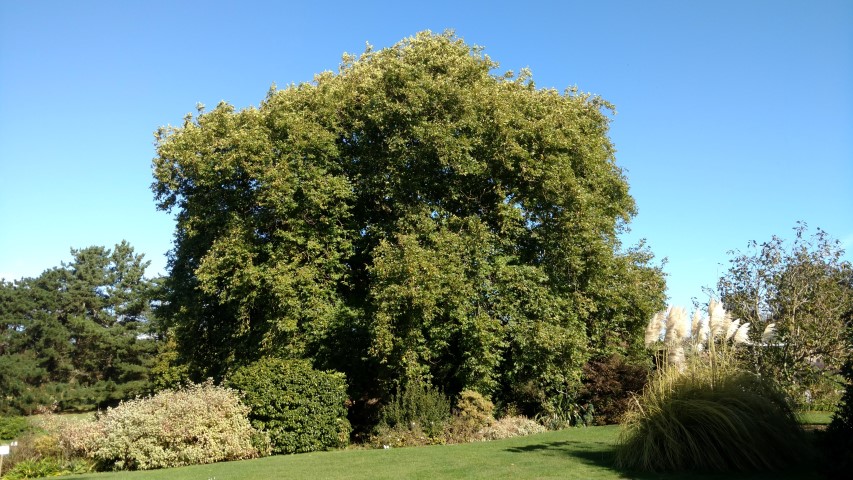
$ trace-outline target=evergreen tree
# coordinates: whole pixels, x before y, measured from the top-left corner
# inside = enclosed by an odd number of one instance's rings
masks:
[[[148,369],[155,347],[149,306],[155,282],[143,278],[147,264],[142,255],[136,255],[129,244],[121,242],[112,251],[100,246],[71,251],[73,261],[43,272],[40,276],[0,284],[0,325],[3,329],[0,344],[0,367],[0,386],[4,392],[0,402],[0,410],[30,412],[36,407],[56,404],[63,409],[88,409],[148,390]]]

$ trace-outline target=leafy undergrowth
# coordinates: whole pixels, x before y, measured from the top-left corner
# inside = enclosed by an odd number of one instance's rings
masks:
[[[120,472],[82,475],[63,478],[100,480],[121,479],[141,480],[226,479],[232,480],[270,478],[377,479],[419,478],[426,479],[504,479],[547,478],[608,479],[699,479],[703,480],[742,479],[820,479],[816,472],[794,471],[763,475],[684,475],[628,475],[613,468],[614,446],[619,434],[619,426],[606,426],[571,429],[497,441],[423,447],[370,450],[358,449],[269,457],[252,460],[139,472]]]

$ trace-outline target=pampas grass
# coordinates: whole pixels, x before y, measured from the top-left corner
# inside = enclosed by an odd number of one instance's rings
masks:
[[[629,412],[616,454],[616,467],[623,469],[655,472],[666,471],[731,471],[778,470],[795,463],[804,456],[803,434],[783,393],[770,381],[744,371],[720,372],[713,374],[708,367],[683,371],[672,369],[653,379],[637,401],[636,408]]]
[[[688,336],[687,323],[686,324],[687,314],[684,308],[677,306],[672,306],[667,314],[666,325],[666,331],[664,341],[668,346],[674,346],[679,344],[685,340]]]
[[[773,341],[776,335],[776,323],[769,323],[765,328],[761,336],[761,342],[766,345]]]
[[[653,317],[647,326],[645,333],[645,338],[644,338],[646,347],[649,347],[659,340],[663,326],[663,320],[664,314],[661,312],[657,312]]]
[[[781,389],[770,379],[760,377],[741,368],[736,354],[739,347],[750,343],[748,336],[750,325],[731,318],[720,303],[712,300],[708,309],[708,322],[704,322],[699,312],[694,312],[688,333],[685,310],[671,307],[666,317],[666,330],[663,343],[651,342],[657,349],[663,348],[666,362],[655,372],[641,395],[637,398],[633,409],[625,415],[624,428],[616,454],[617,468],[644,471],[690,471],[772,470],[783,468],[803,458],[803,436],[794,413]],[[661,322],[660,313],[652,322]],[[773,333],[769,325],[764,334]]]

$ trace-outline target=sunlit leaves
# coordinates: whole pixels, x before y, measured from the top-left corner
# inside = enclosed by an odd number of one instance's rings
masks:
[[[611,106],[599,98],[576,91],[537,90],[529,73],[497,75],[497,63],[451,34],[435,35],[426,31],[386,49],[346,56],[337,73],[323,72],[310,82],[270,91],[260,107],[237,111],[225,103],[159,135],[154,188],[160,208],[175,211],[178,221],[169,282],[170,312],[185,359],[201,374],[219,375],[229,368],[265,355],[309,357],[322,367],[341,369],[364,390],[388,393],[394,384],[427,379],[455,393],[467,388],[512,397],[519,382],[533,383],[542,396],[575,383],[589,354],[628,349],[639,342],[643,319],[660,307],[663,286],[660,271],[649,266],[649,252],[621,252],[616,232],[634,214],[634,204],[607,134]]]

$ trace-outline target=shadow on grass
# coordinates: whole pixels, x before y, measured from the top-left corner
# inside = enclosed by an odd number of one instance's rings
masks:
[[[820,475],[807,465],[792,469],[785,472],[738,472],[716,473],[703,472],[655,473],[629,471],[616,468],[614,464],[615,460],[615,447],[612,443],[600,441],[554,441],[518,447],[507,448],[506,452],[521,453],[530,453],[535,452],[564,454],[572,457],[586,464],[611,471],[619,475],[621,479],[644,480],[671,480],[682,479],[705,480],[724,480],[747,479],[751,480],[808,479],[821,479]]]
[[[613,466],[615,457],[615,448],[611,443],[602,441],[567,441],[548,442],[518,447],[509,448],[505,451],[516,453],[543,452],[553,451],[568,455],[588,464],[618,472]]]

